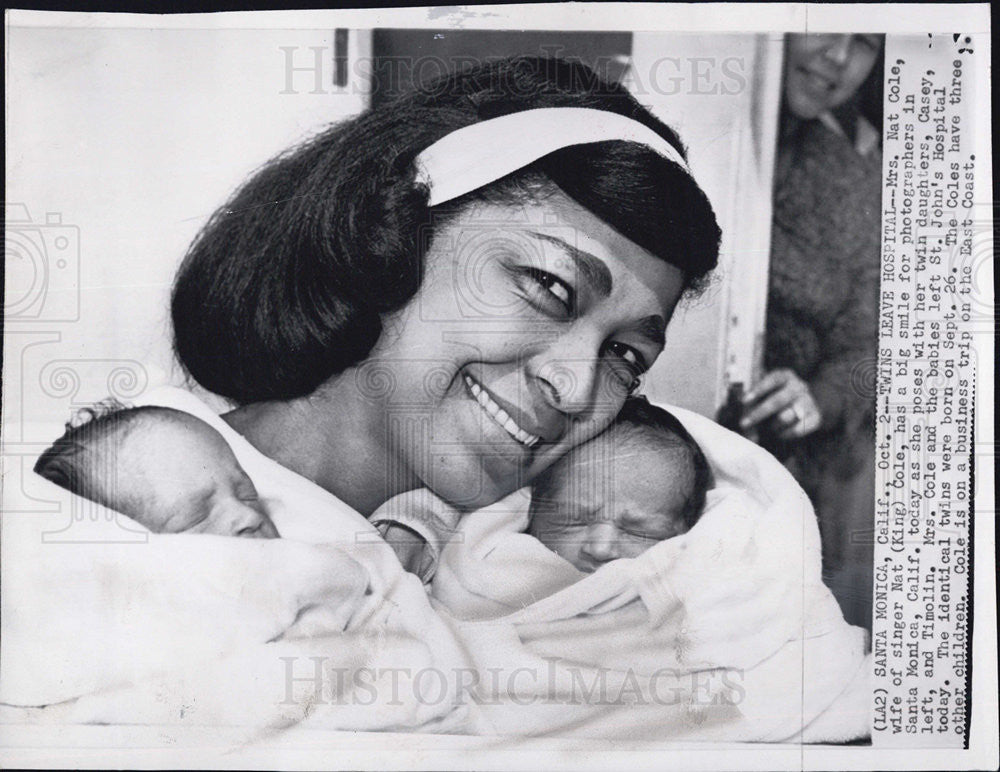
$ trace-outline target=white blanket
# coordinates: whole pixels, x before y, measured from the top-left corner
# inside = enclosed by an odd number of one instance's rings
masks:
[[[604,679],[622,684],[607,690],[612,698],[633,687],[644,693],[629,712],[629,736],[658,737],[670,725],[674,736],[692,739],[793,740],[845,740],[867,735],[869,718],[865,689],[869,671],[866,631],[847,625],[831,592],[822,584],[819,535],[810,503],[788,472],[767,452],[696,414],[671,407],[705,451],[717,480],[701,519],[689,533],[657,544],[636,559],[615,561],[587,576],[526,533],[528,496],[525,490],[463,519],[453,539],[444,547],[432,587],[437,604],[465,621],[464,635],[478,634],[485,646],[470,646],[480,668],[531,662],[548,674],[543,683],[518,698],[550,703],[559,696],[569,699]],[[612,733],[620,716],[595,717],[594,712],[575,706],[565,711],[488,709],[488,714],[505,732],[550,731],[547,715],[570,725],[562,730],[597,735]]]
[[[818,537],[807,502],[783,469],[766,454],[703,419],[676,411],[706,451],[719,483],[703,521],[686,537],[661,544],[637,560],[620,562],[581,580],[517,530],[519,522],[495,520],[488,510],[466,518],[467,541],[448,546],[436,581],[434,606],[417,577],[406,573],[370,523],[330,494],[261,455],[187,392],[171,389],[150,395],[146,402],[190,411],[221,431],[262,495],[283,539],[270,541],[189,535],[135,537],[138,526],[31,475],[19,491],[5,485],[2,543],[3,658],[0,662],[0,699],[10,716],[34,722],[245,726],[250,740],[292,727],[516,735],[582,735],[622,739],[837,740],[860,736],[868,727],[865,697],[846,699],[867,673],[862,632],[846,626],[819,580]],[[98,516],[84,541],[53,538],[73,510]],[[541,582],[498,582],[494,570],[504,562]],[[38,515],[38,500],[61,502],[63,514]],[[579,692],[603,677],[607,694],[587,697]],[[495,541],[490,560],[479,560],[476,550]]]
[[[423,583],[403,570],[395,555],[364,517],[327,492],[262,455],[192,395],[176,388],[151,392],[142,402],[187,410],[221,432],[257,488],[284,539],[255,540],[199,535],[151,535],[131,520],[73,495],[27,471],[22,486],[3,486],[2,570],[3,656],[0,660],[0,702],[8,719],[59,723],[164,724],[245,726],[254,738],[298,723],[324,729],[477,731],[475,708],[451,691],[422,700],[418,692],[431,684],[425,673],[461,671],[469,662],[446,617],[432,613]],[[39,501],[59,504],[53,514],[39,514]]]

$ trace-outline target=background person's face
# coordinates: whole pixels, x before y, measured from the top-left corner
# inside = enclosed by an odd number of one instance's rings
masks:
[[[514,207],[483,205],[471,208],[438,229],[429,250],[422,287],[407,308],[385,320],[385,332],[369,358],[357,369],[359,388],[372,388],[371,400],[384,430],[387,490],[424,485],[463,510],[484,506],[523,486],[573,446],[600,433],[617,413],[636,374],[650,367],[661,351],[663,332],[683,289],[682,273],[642,249],[560,193],[539,202]]]
[[[799,119],[810,120],[843,104],[852,97],[871,71],[880,52],[880,36],[871,34],[793,34],[788,36],[786,47],[785,78],[785,100],[789,111]]]

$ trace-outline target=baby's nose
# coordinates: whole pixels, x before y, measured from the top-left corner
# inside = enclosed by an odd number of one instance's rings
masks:
[[[255,517],[250,519],[242,528],[237,531],[237,536],[245,536],[251,538],[270,539],[279,537],[278,531],[269,517],[259,514]]]
[[[226,535],[240,536],[254,538],[273,538],[277,535],[268,517],[254,507],[242,501],[230,497],[219,510],[217,527]]]
[[[601,563],[610,561],[618,558],[620,551],[619,541],[617,537],[617,531],[611,523],[593,523],[589,528],[581,549],[590,559]]]

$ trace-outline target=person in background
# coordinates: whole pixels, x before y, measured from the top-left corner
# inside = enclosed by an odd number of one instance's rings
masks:
[[[862,110],[863,85],[878,87],[884,36],[868,34],[800,34],[787,37],[782,111],[775,183],[764,375],[743,397],[741,431],[758,433],[759,441],[785,462],[814,502],[823,539],[824,576],[851,624],[871,627],[872,532],[874,513],[874,376],[877,348],[881,191],[881,130]]]

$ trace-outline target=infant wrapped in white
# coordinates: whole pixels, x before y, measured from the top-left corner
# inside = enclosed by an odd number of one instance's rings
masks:
[[[528,496],[525,490],[464,518],[443,548],[431,590],[437,606],[466,622],[461,628],[481,669],[527,667],[547,675],[536,684],[520,679],[528,694],[506,695],[506,700],[540,698],[519,711],[486,705],[487,714],[506,732],[550,731],[613,736],[618,721],[628,715],[628,737],[748,740],[846,740],[867,735],[869,711],[865,689],[870,668],[865,630],[847,625],[834,598],[822,582],[819,534],[810,502],[784,467],[759,447],[694,413],[671,408],[702,448],[716,477],[702,517],[688,533],[660,542],[636,558],[617,560],[586,575],[526,533]],[[628,696],[623,690],[639,689],[632,708],[599,711],[576,699],[588,687],[616,681],[621,687],[607,686],[609,698]]]

